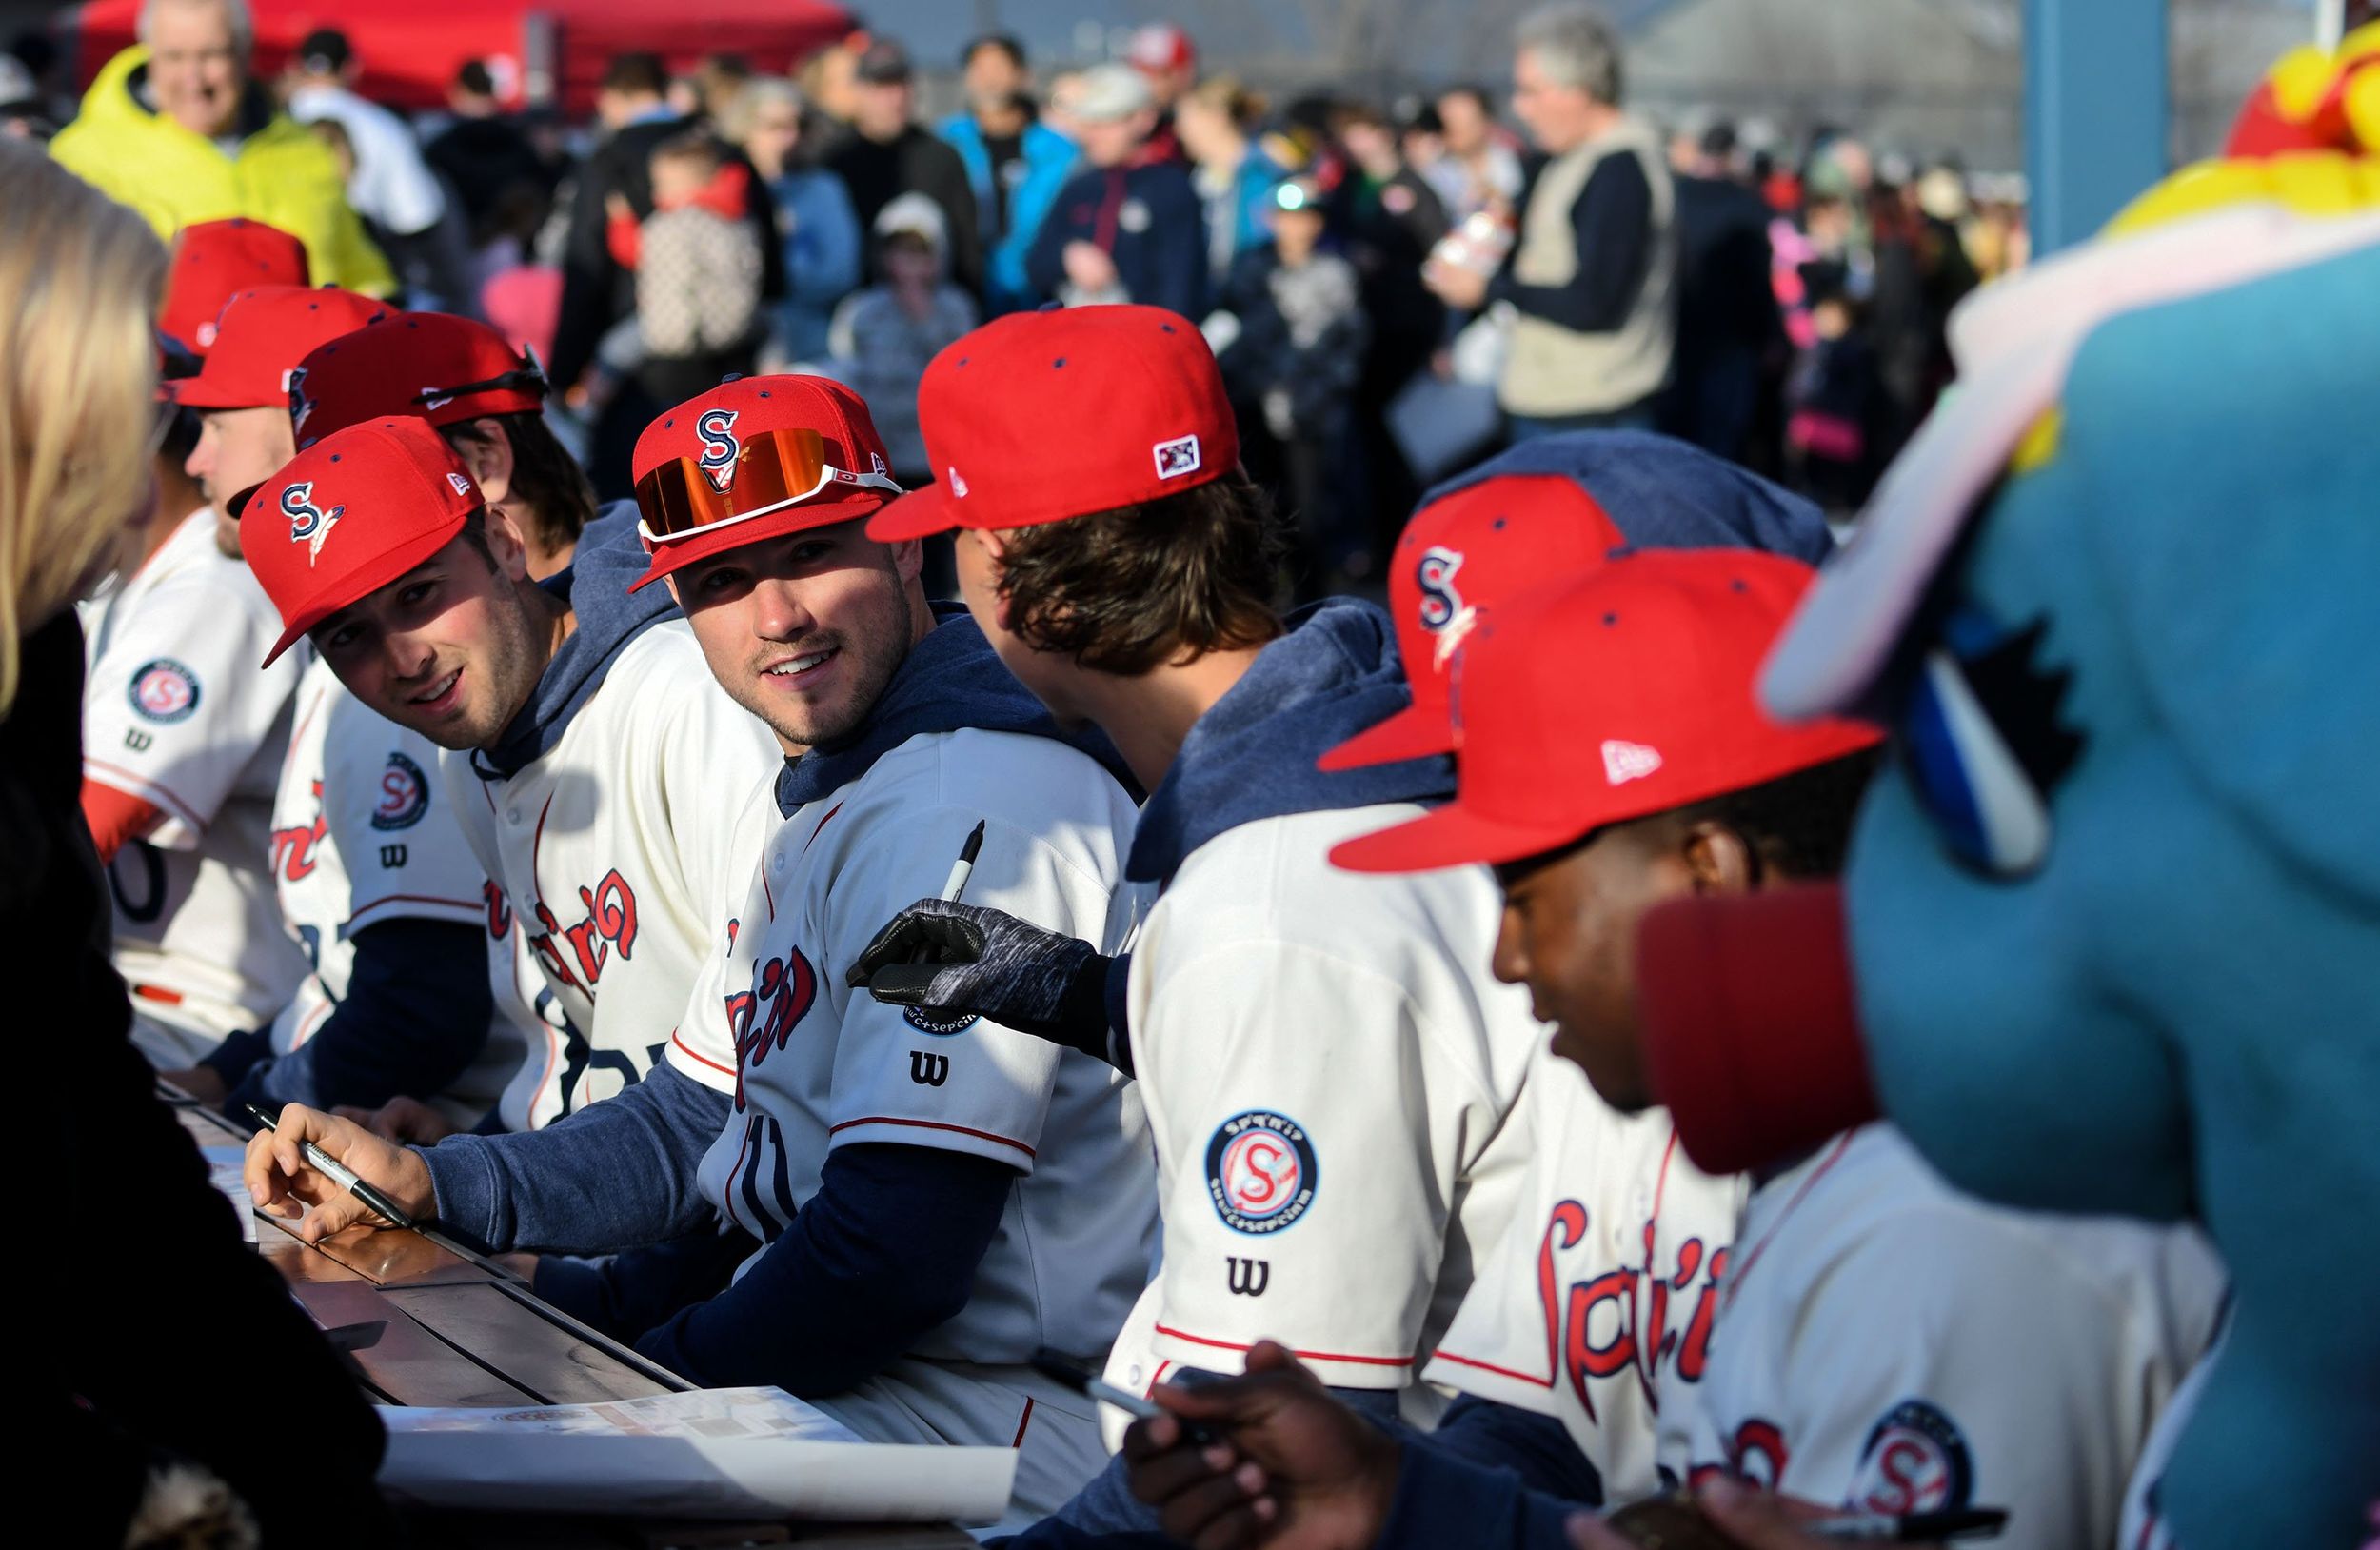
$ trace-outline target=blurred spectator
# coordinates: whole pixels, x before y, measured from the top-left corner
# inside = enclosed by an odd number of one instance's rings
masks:
[[[1228,77],[1214,77],[1190,89],[1176,103],[1176,129],[1192,169],[1192,180],[1203,207],[1211,284],[1220,290],[1230,278],[1236,257],[1269,241],[1269,217],[1273,192],[1286,173],[1250,136],[1265,107],[1264,100]]]
[[[614,212],[623,208],[633,221],[654,213],[649,160],[655,148],[698,126],[669,111],[664,98],[667,77],[658,57],[629,52],[611,61],[598,94],[598,114],[608,133],[581,165],[568,201],[562,258],[563,298],[555,331],[551,380],[565,392],[581,383],[605,333],[636,308],[635,275],[614,254],[610,230]],[[624,497],[629,490],[628,456],[637,432],[660,408],[687,395],[672,388],[683,377],[664,369],[664,381],[632,382],[604,404],[590,443],[590,473],[598,493],[607,499]],[[763,243],[763,298],[783,296],[783,279],[773,201],[737,150],[726,158],[747,171],[746,215]]]
[[[667,405],[708,389],[725,374],[752,372],[762,323],[761,295],[764,235],[750,219],[753,175],[748,166],[725,160],[721,144],[704,129],[686,129],[654,148],[649,161],[653,211],[635,227],[635,322],[644,354],[642,378],[651,395]],[[625,196],[614,194],[619,214],[627,212]]]
[[[739,118],[739,98],[756,77],[751,62],[741,53],[722,52],[705,56],[692,76],[698,96],[698,111],[716,129]]]
[[[1024,264],[1034,238],[1078,158],[1075,145],[1064,134],[1036,120],[1025,54],[1014,38],[995,34],[975,39],[962,56],[967,109],[945,120],[938,131],[958,152],[976,196],[979,237],[988,251],[986,288],[987,311],[994,314],[1019,309],[1033,300]]]
[[[1442,123],[1434,104],[1422,104],[1399,130],[1399,149],[1406,166],[1429,183],[1441,207],[1451,210],[1447,196],[1462,188],[1460,170],[1444,165],[1448,159]]]
[[[926,366],[940,350],[975,327],[979,318],[971,298],[947,280],[945,236],[940,208],[924,195],[913,192],[898,196],[881,211],[876,226],[879,282],[846,298],[833,318],[830,339],[834,373],[866,400],[900,482],[912,487],[934,481],[919,427],[916,393]]]
[[[45,139],[55,130],[33,73],[12,54],[0,56],[0,138]]]
[[[553,194],[561,170],[540,154],[520,121],[502,108],[488,66],[477,59],[462,65],[448,89],[449,124],[425,147],[424,157],[430,167],[443,175],[471,222],[474,246],[485,247],[492,236],[486,226],[499,208],[519,189],[526,187],[540,203]]]
[[[469,306],[467,233],[463,220],[449,214],[447,196],[408,126],[393,112],[359,95],[353,88],[362,71],[348,38],[336,29],[323,28],[307,34],[292,56],[285,93],[288,112],[303,124],[335,123],[344,132],[353,162],[347,183],[348,199],[396,269],[412,304],[443,311]]]
[[[1765,387],[1778,387],[1789,357],[1776,296],[1771,285],[1770,211],[1760,196],[1732,175],[1733,128],[1722,123],[1673,149],[1679,300],[1674,383],[1663,408],[1661,428],[1719,456],[1762,468],[1775,461],[1751,446]]]
[[[772,310],[760,359],[763,370],[778,370],[823,357],[834,306],[860,284],[863,261],[861,231],[843,181],[830,169],[803,163],[803,106],[799,90],[783,77],[756,77],[742,92],[732,117],[721,126],[727,137],[740,143],[773,197],[786,286],[784,297]]]
[[[1174,122],[1178,105],[1198,79],[1198,53],[1194,43],[1180,27],[1168,21],[1144,25],[1134,32],[1125,48],[1124,60],[1146,77],[1158,114],[1147,140],[1154,155],[1177,160],[1185,155]]]
[[[809,158],[823,164],[849,135],[857,110],[857,76],[859,62],[873,41],[865,31],[853,31],[804,61],[795,78],[818,122],[810,126],[812,142]]]
[[[1364,368],[1368,327],[1354,268],[1344,259],[1320,249],[1327,224],[1323,197],[1314,182],[1300,178],[1279,183],[1267,200],[1270,239],[1241,254],[1233,268],[1220,309],[1237,323],[1221,327],[1219,362],[1240,414],[1250,474],[1273,489],[1297,520],[1300,553],[1297,580],[1301,598],[1336,592],[1369,570],[1369,536],[1333,467],[1348,434],[1353,392]]]
[[[1166,308],[1193,320],[1203,316],[1209,290],[1202,212],[1187,170],[1150,141],[1158,113],[1146,76],[1128,66],[1108,64],[1088,70],[1074,109],[1086,169],[1065,184],[1028,257],[1028,275],[1037,292],[1071,306],[1129,301]]]
[[[385,297],[395,289],[395,279],[346,196],[338,169],[327,150],[289,116],[277,110],[249,74],[252,33],[247,8],[238,0],[146,0],[139,20],[141,42],[102,66],[76,120],[58,133],[50,151],[63,166],[142,214],[163,237],[191,223],[246,214],[289,231],[305,244],[316,281]]]
[[[1490,300],[1508,302],[1517,309],[1497,393],[1515,438],[1596,427],[1648,427],[1671,372],[1676,324],[1674,189],[1656,138],[1621,109],[1622,71],[1618,38],[1601,13],[1590,6],[1564,4],[1541,9],[1523,21],[1517,35],[1515,108],[1548,158],[1528,190],[1517,242],[1501,271],[1488,282],[1467,268],[1434,263],[1427,272],[1434,289],[1452,306],[1470,310]]]
[[[1523,170],[1517,149],[1497,123],[1493,101],[1483,87],[1463,84],[1442,92],[1434,105],[1446,155],[1429,172],[1452,223],[1482,209],[1511,209],[1517,206],[1523,185]]]
[[[1079,127],[1074,116],[1075,106],[1080,101],[1085,81],[1085,72],[1079,70],[1064,70],[1051,76],[1043,105],[1042,121],[1073,143],[1080,143]]]
[[[972,293],[982,290],[983,267],[975,216],[975,196],[956,150],[915,121],[916,100],[913,65],[904,48],[887,38],[873,41],[859,61],[852,94],[852,132],[828,153],[826,164],[842,177],[862,228],[870,230],[884,207],[902,192],[920,192],[939,205],[944,217],[949,272],[955,281]]]
[[[1837,519],[1847,518],[1862,505],[1874,482],[1876,466],[1874,431],[1886,415],[1874,354],[1860,326],[1859,306],[1843,288],[1844,272],[1834,270],[1814,275],[1810,306],[1814,341],[1797,357],[1787,385],[1787,466],[1790,482]]]

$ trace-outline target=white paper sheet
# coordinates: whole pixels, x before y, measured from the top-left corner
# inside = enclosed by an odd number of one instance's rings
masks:
[[[252,1243],[259,1242],[253,1202],[244,1183],[245,1147],[227,1145],[205,1145],[201,1150],[209,1168],[211,1184],[232,1203],[241,1224],[246,1242]]]
[[[1012,1486],[1016,1454],[1006,1448],[870,1444],[814,1408],[772,1387],[667,1394],[631,1401],[516,1410],[384,1408],[389,1437],[380,1475],[383,1487],[426,1503],[451,1507],[736,1519],[798,1517],[830,1520],[990,1521],[1004,1513]]]

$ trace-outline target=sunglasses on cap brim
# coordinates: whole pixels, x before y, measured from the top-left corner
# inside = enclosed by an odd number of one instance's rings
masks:
[[[526,391],[544,396],[549,391],[549,383],[533,348],[526,348],[514,368],[499,375],[474,382],[446,387],[428,387],[413,396],[411,403],[433,412],[455,399],[481,392]]]
[[[902,494],[902,487],[885,473],[844,470],[828,464],[823,435],[804,427],[738,434],[727,456],[674,457],[645,473],[634,484],[642,537],[653,546],[812,500],[839,485]]]

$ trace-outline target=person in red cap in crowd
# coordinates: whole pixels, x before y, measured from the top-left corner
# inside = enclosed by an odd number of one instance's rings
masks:
[[[347,693],[325,660],[305,666],[274,804],[272,876],[286,931],[308,949],[309,972],[270,1027],[228,1038],[185,1084],[233,1113],[294,1102],[367,1115],[377,1108],[385,1134],[427,1141],[488,1119],[525,1128],[526,1114],[501,1115],[497,1103],[520,1065],[526,1038],[544,1055],[546,1032],[519,992],[518,938],[489,943],[484,872],[461,831],[456,799],[474,791],[440,780],[437,747],[421,734],[375,713]],[[583,474],[543,424],[544,373],[485,324],[445,314],[390,312],[309,352],[289,374],[289,415],[301,448],[346,426],[389,415],[426,418],[466,463],[486,503],[505,510],[524,535],[529,577],[540,580],[567,565],[594,502]],[[454,975],[451,964],[493,950],[492,978]]]
[[[1187,160],[1173,120],[1176,105],[1197,82],[1199,60],[1195,43],[1182,28],[1173,22],[1153,22],[1137,29],[1128,42],[1123,60],[1146,78],[1160,116],[1149,140],[1154,153],[1167,160]]]
[[[991,1012],[938,985],[939,964],[957,958],[1009,1024],[1130,1029],[1113,1058],[1137,1069],[1157,1143],[1163,1262],[1109,1359],[1110,1381],[1137,1394],[1179,1365],[1212,1366],[1274,1333],[1291,1340],[1342,1393],[1379,1417],[1438,1402],[1415,1379],[1511,1211],[1528,1145],[1525,1123],[1512,1123],[1539,1037],[1519,993],[1489,979],[1496,897],[1484,871],[1370,880],[1327,865],[1329,845],[1453,795],[1444,758],[1321,774],[1317,757],[1408,703],[1389,619],[1370,604],[1333,599],[1283,620],[1273,608],[1283,537],[1275,516],[1239,466],[1236,429],[1218,368],[1195,324],[1156,308],[1112,307],[1012,315],[962,339],[934,361],[922,384],[921,422],[941,482],[888,507],[870,531],[889,542],[957,528],[958,571],[970,609],[1007,665],[1063,723],[1094,723],[1113,740],[1151,795],[1135,830],[1118,934],[1133,950],[1126,962],[984,907],[925,899],[902,914],[848,973],[880,998]],[[1113,1468],[1061,1514],[1049,1533],[1154,1530]],[[1075,427],[1061,474],[1046,455],[1049,426]],[[1123,1004],[1105,1018],[1083,1010],[1108,996]]]
[[[306,963],[282,931],[265,875],[274,780],[287,741],[297,664],[259,674],[255,663],[277,627],[271,606],[226,542],[221,499],[268,473],[288,451],[282,373],[319,338],[353,328],[384,305],[347,291],[271,287],[237,295],[223,308],[223,329],[202,370],[165,385],[178,408],[164,428],[167,442],[188,449],[183,477],[160,481],[166,503],[139,536],[135,564],[87,608],[84,813],[109,875],[116,910],[116,963],[133,994],[135,1043],[167,1071],[187,1069],[228,1036],[268,1021],[289,998]],[[191,481],[208,504],[192,506]]]
[[[1036,1517],[1078,1488],[1105,1459],[1090,1409],[1024,1364],[1044,1342],[1087,1360],[1103,1352],[1145,1277],[1154,1209],[1138,1105],[1112,1069],[1021,1032],[905,1013],[821,977],[819,965],[848,961],[898,904],[946,882],[955,856],[973,863],[962,886],[1060,930],[1102,929],[1134,814],[1130,795],[1008,676],[964,611],[927,606],[918,544],[873,544],[861,523],[897,490],[864,406],[843,388],[816,378],[763,377],[724,385],[656,420],[634,453],[648,561],[637,586],[668,581],[723,687],[772,727],[786,760],[751,789],[740,829],[749,886],[713,920],[714,951],[684,997],[668,1066],[724,1089],[707,1134],[643,1129],[625,1098],[539,1136],[463,1141],[404,1155],[334,1123],[314,1132],[336,1154],[466,1231],[508,1230],[504,1245],[623,1248],[708,1227],[747,1262],[731,1289],[653,1281],[674,1255],[627,1255],[596,1276],[548,1262],[538,1284],[640,1342],[658,1361],[706,1384],[770,1382],[821,1401],[867,1437],[1021,1447],[1019,1513]],[[589,1200],[585,1181],[632,1169],[642,1183]],[[283,1133],[320,1119],[288,1111]]]
[[[159,328],[202,359],[215,343],[218,318],[228,299],[244,291],[270,286],[308,287],[311,279],[304,245],[295,237],[262,221],[237,217],[186,226],[174,238]]]
[[[1745,1514],[1738,1487],[1709,1494],[1713,1480],[1749,1480],[1819,1507],[1896,1515],[2009,1505],[2013,1542],[2044,1546],[2110,1542],[2123,1483],[2153,1414],[2205,1341],[2221,1290],[2211,1254],[2188,1234],[2112,1222],[2029,1218],[1955,1196],[1887,1125],[1855,1130],[1759,1183],[1738,1241],[1703,1381],[1660,1415],[1666,1465],[1700,1487],[1708,1515],[1751,1544],[1826,1544]],[[1339,845],[1332,860],[1364,873],[1493,864],[1506,899],[1495,963],[1555,1024],[1554,1048],[1624,1111],[1650,1104],[1636,1021],[1632,971],[1636,922],[1663,898],[1771,891],[1837,872],[1879,736],[1842,720],[1782,726],[1757,709],[1752,688],[1760,661],[1811,579],[1809,567],[1767,555],[1704,552],[1635,555],[1502,606],[1457,651],[1452,705],[1461,772],[1458,800],[1426,817]],[[1160,1394],[1169,1411],[1228,1433],[1221,1446],[1188,1444],[1173,1417],[1137,1426],[1125,1441],[1136,1489],[1160,1505],[1167,1531],[1204,1545],[1302,1541],[1327,1520],[1334,1543],[1616,1546],[1637,1541],[1573,1517],[1576,1509],[1423,1441],[1392,1439],[1334,1401],[1285,1349],[1268,1344],[1241,1381]]]

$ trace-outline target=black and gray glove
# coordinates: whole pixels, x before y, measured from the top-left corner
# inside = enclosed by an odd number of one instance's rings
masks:
[[[949,1016],[974,1015],[1090,1054],[1130,1073],[1130,1061],[1123,1039],[1111,1036],[1106,991],[1109,975],[1126,961],[1104,958],[1087,942],[1040,927],[997,910],[931,898],[921,900],[883,925],[845,975],[847,984],[865,987],[876,1000]]]

